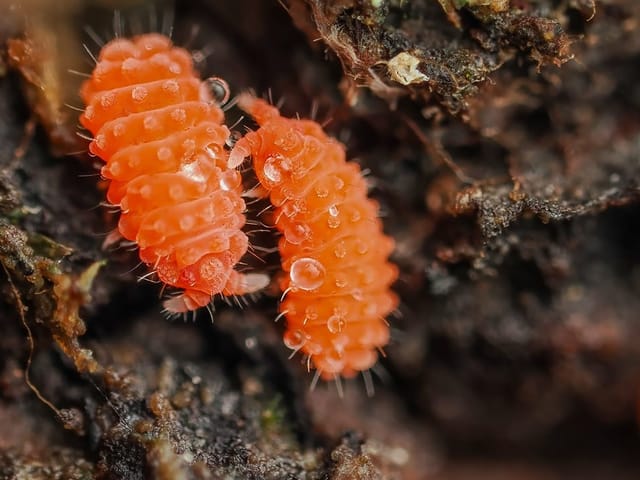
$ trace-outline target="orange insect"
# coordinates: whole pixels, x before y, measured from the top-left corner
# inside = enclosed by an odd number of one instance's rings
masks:
[[[227,166],[228,155],[224,146],[231,132],[222,124],[224,115],[212,96],[212,83],[201,80],[194,71],[192,59],[186,50],[174,47],[168,37],[158,34],[146,34],[130,39],[118,38],[103,46],[92,75],[81,87],[81,96],[87,106],[80,118],[81,124],[95,136],[89,146],[90,152],[106,161],[101,173],[110,183],[106,199],[123,210],[118,225],[119,235],[138,244],[141,261],[153,267],[162,283],[184,290],[181,294],[165,301],[164,307],[171,313],[190,311],[209,304],[213,294],[240,295],[258,290],[267,284],[265,275],[240,273],[233,268],[248,249],[248,238],[241,230],[245,222],[245,204],[241,197],[242,188],[240,172]]]
[[[367,198],[367,186],[357,164],[347,162],[344,144],[327,136],[319,124],[311,120],[288,119],[281,116],[277,108],[248,94],[241,94],[237,104],[257,121],[259,129],[246,135],[236,143],[229,157],[229,165],[234,168],[251,155],[256,174],[263,188],[269,192],[271,203],[276,207],[275,226],[282,234],[279,245],[283,270],[287,273],[280,285],[286,294],[279,311],[288,319],[284,341],[291,350],[303,352],[316,369],[316,377],[328,378],[351,377],[360,371],[367,372],[377,361],[378,351],[389,342],[389,330],[385,317],[398,306],[398,298],[389,288],[398,276],[397,267],[387,261],[395,242],[383,234],[377,203]]]

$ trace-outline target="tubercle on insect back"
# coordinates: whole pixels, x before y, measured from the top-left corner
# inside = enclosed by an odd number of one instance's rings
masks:
[[[269,280],[265,275],[240,273],[233,269],[248,249],[248,238],[243,231],[245,204],[242,198],[242,184],[239,172],[228,168],[228,156],[225,146],[231,132],[223,124],[224,114],[213,98],[209,84],[200,80],[196,74],[189,52],[173,46],[169,38],[159,34],[147,34],[129,39],[117,38],[103,47],[92,75],[82,86],[81,95],[87,106],[79,121],[95,136],[88,149],[106,161],[101,174],[111,182],[106,198],[123,209],[118,226],[120,234],[138,245],[141,260],[152,267],[162,282],[182,290],[181,294],[166,301],[165,306],[169,312],[183,312],[207,305],[215,294],[240,295],[262,289]]]
[[[389,328],[384,319],[398,304],[398,298],[389,288],[398,276],[398,268],[387,260],[395,242],[383,234],[377,203],[367,198],[367,186],[357,165],[346,161],[345,146],[327,135],[315,121],[283,118],[276,108],[248,94],[238,97],[238,105],[257,121],[259,128],[247,134],[237,142],[229,156],[232,166],[241,163],[245,157],[251,157],[256,175],[276,209],[274,216],[275,227],[283,234],[279,242],[282,267],[287,275],[281,278],[280,287],[286,294],[279,311],[287,320],[284,342],[290,348],[306,355],[322,377],[328,379],[338,375],[350,377],[373,366],[378,359],[378,351],[389,342]]]

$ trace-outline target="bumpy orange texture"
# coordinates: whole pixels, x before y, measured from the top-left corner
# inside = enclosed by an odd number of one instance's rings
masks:
[[[283,270],[287,273],[280,286],[287,293],[280,307],[287,320],[285,343],[288,347],[306,354],[323,378],[348,377],[372,367],[378,359],[378,351],[389,342],[389,330],[385,317],[398,306],[398,298],[389,288],[398,276],[397,267],[387,260],[394,247],[394,241],[383,234],[377,203],[367,198],[367,187],[358,165],[346,162],[345,146],[327,135],[315,121],[283,118],[276,108],[247,94],[239,96],[239,106],[253,117],[259,125],[258,130],[249,133],[237,142],[228,159],[233,167],[251,155],[256,174],[262,186],[269,191],[271,202],[277,207],[274,215],[276,228],[283,233],[279,245]]]
[[[191,57],[184,49],[174,47],[169,38],[158,34],[147,34],[130,39],[115,39],[103,47],[90,79],[83,84],[81,92],[86,108],[80,119],[81,124],[95,136],[89,147],[90,152],[106,161],[101,173],[110,183],[107,200],[122,209],[118,229],[121,236],[138,244],[141,260],[153,268],[162,282],[183,290],[182,294],[166,301],[165,306],[170,312],[183,312],[207,305],[214,294],[242,294],[264,286],[261,276],[241,274],[233,269],[248,248],[248,239],[241,229],[245,222],[240,173],[227,167],[228,155],[224,147],[229,135],[229,129],[222,124],[224,116],[205,83],[201,81],[194,70]]]

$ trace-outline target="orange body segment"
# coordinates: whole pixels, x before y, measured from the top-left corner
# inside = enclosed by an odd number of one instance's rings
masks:
[[[161,281],[184,292],[164,303],[169,312],[183,312],[207,305],[214,294],[234,295],[248,293],[264,286],[266,279],[238,273],[234,268],[248,248],[248,240],[243,232],[245,204],[241,197],[242,189],[239,173],[228,167],[228,155],[224,147],[230,132],[222,123],[224,115],[213,99],[206,85],[196,74],[191,57],[186,50],[174,47],[169,38],[158,34],[148,34],[129,39],[116,39],[104,46],[91,77],[82,87],[81,95],[87,107],[80,117],[80,123],[94,135],[88,150],[104,160],[102,175],[111,181],[107,199],[122,209],[119,225],[119,234],[139,245],[141,260],[152,267]]]
[[[306,354],[323,378],[350,377],[373,366],[378,359],[378,351],[389,342],[389,328],[384,318],[398,306],[398,298],[389,288],[398,276],[397,267],[387,261],[395,242],[383,233],[376,202],[367,198],[367,187],[357,164],[347,162],[344,145],[326,134],[315,121],[283,118],[275,107],[248,94],[242,94],[237,104],[257,121],[259,129],[246,135],[236,143],[230,155],[230,163],[235,166],[246,156],[252,156],[254,170],[261,184],[269,193],[271,202],[275,207],[275,226],[282,234],[279,247],[284,275],[280,288],[288,293],[279,308],[287,321],[284,341],[289,348]]]

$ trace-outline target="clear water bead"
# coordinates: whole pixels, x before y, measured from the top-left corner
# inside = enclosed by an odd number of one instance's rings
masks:
[[[308,291],[318,289],[324,282],[326,272],[324,266],[316,259],[304,257],[297,260],[292,264],[289,274],[292,285],[295,288]]]
[[[291,331],[288,331],[284,333],[283,340],[286,347],[294,350],[298,350],[305,344],[307,340],[306,336],[303,331],[299,330],[295,330]]]
[[[266,159],[263,167],[263,171],[265,176],[270,182],[275,183],[279,183],[282,179],[282,171],[281,158],[278,156],[271,156]]]

